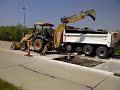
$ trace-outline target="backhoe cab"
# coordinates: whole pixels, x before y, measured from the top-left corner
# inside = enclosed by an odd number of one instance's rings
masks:
[[[51,46],[48,47],[52,47],[53,40],[53,36],[52,38],[54,30],[51,28],[55,26],[54,25],[49,23],[42,22],[38,22],[34,24],[33,35],[32,37],[33,47],[35,51],[41,53],[42,52],[44,48],[48,41]],[[40,27],[41,28],[38,27],[39,25]]]
[[[34,33],[38,32],[43,34],[46,33],[47,33],[47,30],[51,35],[52,33],[52,27],[54,27],[54,25],[49,23],[43,22],[36,22],[38,23],[34,23],[34,27],[33,32]],[[41,26],[40,28],[38,27]]]

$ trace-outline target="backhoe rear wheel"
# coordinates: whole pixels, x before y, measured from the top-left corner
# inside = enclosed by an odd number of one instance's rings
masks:
[[[34,42],[33,43],[33,47],[35,51],[41,53],[43,51],[45,43],[44,45],[45,42],[41,39],[39,37],[37,40],[36,38]]]

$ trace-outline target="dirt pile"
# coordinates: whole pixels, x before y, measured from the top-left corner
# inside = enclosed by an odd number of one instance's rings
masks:
[[[90,67],[94,67],[98,65],[103,63],[104,62],[91,60],[81,58],[76,56],[61,56],[63,57],[55,58],[53,59],[56,60],[61,61],[74,64],[82,66],[88,67],[92,68]]]

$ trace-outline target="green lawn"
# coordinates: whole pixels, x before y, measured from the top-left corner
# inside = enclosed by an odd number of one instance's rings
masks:
[[[16,87],[13,85],[5,81],[0,79],[0,90],[23,90],[21,88],[17,87]]]
[[[115,50],[114,55],[120,55],[120,47],[116,47]]]

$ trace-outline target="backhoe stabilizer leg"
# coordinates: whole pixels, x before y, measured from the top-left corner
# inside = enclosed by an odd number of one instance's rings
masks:
[[[48,44],[46,44],[42,52],[41,51],[41,55],[44,55],[44,57],[46,53],[48,48]]]

